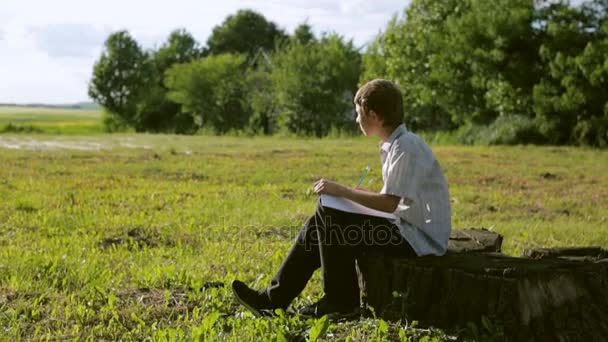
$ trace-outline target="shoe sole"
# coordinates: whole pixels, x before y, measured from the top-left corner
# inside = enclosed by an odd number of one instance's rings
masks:
[[[242,299],[234,289],[235,288],[231,288],[234,296],[237,302],[246,308],[251,312],[257,317],[262,317],[264,316],[262,312],[248,304],[247,302]]]

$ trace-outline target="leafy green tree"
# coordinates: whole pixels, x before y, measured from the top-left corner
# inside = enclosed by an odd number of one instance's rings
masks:
[[[361,56],[351,41],[347,41],[334,33],[321,38],[318,42],[310,42],[306,44],[295,42],[286,47],[283,51],[276,53],[273,60],[274,67],[271,73],[272,88],[279,113],[278,123],[280,127],[296,134],[322,136],[327,135],[332,128],[348,129],[354,127],[353,112],[353,95],[356,90],[361,68]]]
[[[543,17],[543,43],[540,52],[545,70],[543,78],[534,89],[534,107],[541,132],[554,144],[580,144],[600,146],[608,146],[608,70],[606,59],[608,52],[608,26],[605,20],[606,1],[592,1],[581,7],[571,7],[566,3],[557,3],[546,7],[540,12]]]
[[[366,67],[365,80],[372,78],[377,74],[396,80],[404,90],[404,101],[406,108],[406,122],[415,129],[435,130],[452,128],[466,123],[489,124],[499,115],[521,114],[530,116],[531,90],[539,76],[536,71],[538,43],[533,33],[534,0],[499,0],[495,1],[479,0],[413,0],[403,19],[393,18],[385,30],[370,46],[364,59]]]
[[[157,51],[154,56],[156,66],[161,70],[168,70],[173,64],[187,63],[202,56],[202,50],[195,38],[185,29],[178,29],[171,32],[167,40]]]
[[[120,31],[110,35],[105,43],[103,52],[94,65],[92,78],[89,84],[88,92],[90,97],[103,107],[109,113],[128,125],[133,127],[137,126],[137,105],[146,89],[147,76],[146,63],[146,54],[127,31]]]
[[[273,56],[272,52],[260,49],[254,57],[249,63],[249,67],[247,71],[247,102],[251,111],[251,115],[249,125],[250,130],[255,133],[270,134],[275,132],[278,128],[278,117],[279,111],[276,99],[273,91],[271,74],[274,67],[272,60]],[[316,43],[317,39],[314,34],[311,26],[305,22],[296,27],[289,41],[292,44],[298,44],[305,45],[311,43]],[[283,47],[279,46],[279,50]]]
[[[175,64],[166,72],[165,85],[169,88],[168,98],[181,105],[184,112],[191,114],[197,128],[208,127],[219,133],[224,133],[232,129],[242,129],[248,123],[249,117],[245,101],[244,66],[246,59],[243,55],[223,54],[199,59],[183,64]]]
[[[387,69],[387,55],[385,51],[385,33],[378,33],[374,40],[367,44],[365,52],[362,56],[362,69],[361,80],[366,81],[378,78],[385,78],[383,79],[391,78]],[[396,18],[393,18],[388,25],[387,31],[391,30],[391,26],[396,23]]]
[[[201,49],[194,37],[183,28],[172,32],[165,43],[156,51],[151,53],[147,61],[150,73],[149,77],[148,88],[143,99],[139,104],[137,117],[138,123],[142,130],[157,132],[191,133],[196,129],[192,116],[182,111],[180,105],[168,99],[167,94],[168,90],[163,83],[165,73],[172,65],[188,62],[201,57],[202,53]]]
[[[208,50],[207,52],[211,54],[234,53],[246,54],[251,59],[261,48],[265,50],[273,50],[277,44],[287,38],[286,34],[273,23],[257,12],[250,10],[239,10],[236,14],[228,16],[221,25],[214,27],[212,33],[207,42]]]
[[[451,76],[440,74],[434,66],[441,63],[441,58],[445,53],[446,21],[459,1],[455,0],[438,1],[434,0],[414,0],[407,9],[403,18],[393,17],[389,22],[385,31],[377,36],[375,40],[370,44],[364,57],[364,72],[361,83],[380,77],[393,80],[399,84],[403,91],[406,123],[410,128],[415,129],[437,130],[451,127],[450,108],[446,108],[438,94],[445,94],[446,88],[439,79]]]
[[[274,65],[269,56],[260,51],[261,62],[257,63],[255,67],[249,67],[247,71],[246,82],[247,93],[246,100],[251,113],[249,124],[250,131],[254,133],[261,133],[267,135],[276,132],[277,126],[278,109],[273,91],[271,73]]]
[[[294,31],[294,33],[292,37],[292,40],[304,45],[312,42],[316,42],[316,38],[312,30],[312,28],[308,23],[304,22],[304,23],[299,24]]]
[[[394,17],[385,29],[369,46],[363,59],[365,71],[362,82],[379,76],[396,80],[404,91],[404,102],[406,109],[406,121],[412,128],[425,130],[461,128],[469,140],[475,135],[480,142],[509,143],[547,142],[557,144],[575,143],[602,146],[607,144],[607,132],[606,103],[608,99],[606,71],[606,21],[608,10],[608,0],[586,0],[579,6],[573,6],[568,0],[413,0],[402,18]]]
[[[608,147],[608,37],[608,22],[604,21],[599,32],[599,37],[588,44],[582,54],[577,57],[576,64],[586,82],[585,87],[587,98],[586,107],[580,110],[577,118],[577,123],[573,130],[573,138],[577,144],[604,147]]]
[[[452,15],[447,21],[448,35],[447,43],[450,54],[446,56],[449,62],[444,64],[452,75],[457,75],[459,71],[462,77],[442,78],[452,90],[461,89],[462,96],[447,96],[445,105],[456,106],[459,113],[453,113],[452,117],[459,122],[469,121],[480,124],[489,124],[499,116],[514,115],[532,116],[531,95],[534,84],[538,82],[539,74],[537,69],[539,60],[538,53],[539,43],[533,28],[535,9],[534,0],[469,0],[463,2],[462,7],[457,7],[458,14]]]

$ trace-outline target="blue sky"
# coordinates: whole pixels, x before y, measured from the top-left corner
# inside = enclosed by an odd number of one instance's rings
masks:
[[[244,7],[258,11],[290,33],[300,23],[307,21],[317,32],[332,31],[353,39],[356,45],[363,45],[384,29],[390,18],[396,13],[401,14],[410,1],[378,0],[284,0],[222,0],[218,1],[198,0],[175,0],[171,1],[143,0],[0,0],[0,102],[31,103],[69,103],[88,100],[87,87],[93,64],[100,54],[105,39],[111,32],[121,29],[128,29],[146,49],[160,45],[173,29],[186,28],[201,44],[205,43],[213,27],[220,24],[227,16]]]

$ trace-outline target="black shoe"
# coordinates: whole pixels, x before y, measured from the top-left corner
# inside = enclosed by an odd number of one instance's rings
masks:
[[[237,302],[245,307],[253,313],[256,317],[269,316],[273,314],[269,299],[267,295],[258,291],[255,291],[239,280],[232,281],[232,291]]]
[[[311,305],[305,307],[300,310],[299,313],[301,316],[313,318],[318,318],[327,315],[329,319],[334,319],[353,318],[360,315],[360,309],[358,304],[355,306],[341,306],[335,305],[329,302],[326,296],[317,302]]]

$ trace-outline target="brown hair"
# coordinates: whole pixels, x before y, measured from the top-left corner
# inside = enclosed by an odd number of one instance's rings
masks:
[[[395,127],[403,123],[403,117],[404,115],[402,93],[398,86],[392,82],[384,79],[375,79],[364,84],[357,92],[353,101],[363,108],[364,112],[374,111],[383,121],[384,126],[390,126]]]

